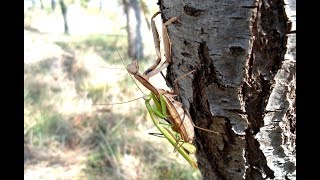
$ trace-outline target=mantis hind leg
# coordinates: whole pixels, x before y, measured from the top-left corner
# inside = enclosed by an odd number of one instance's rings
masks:
[[[185,74],[175,79],[173,83],[173,91],[169,92],[166,93],[170,94],[179,95],[178,81],[181,79],[182,79],[191,74],[195,72],[197,70],[193,69],[195,70],[192,70]],[[168,84],[170,84],[163,74],[164,73],[160,72],[163,78],[166,82]]]
[[[186,113],[187,115],[190,119],[190,121],[193,127],[194,127],[201,130],[214,133],[217,134],[221,134],[218,132],[214,131],[204,128],[197,126],[194,124],[192,118],[191,120],[191,116],[188,110],[184,107],[182,107],[184,111],[185,115]],[[183,117],[182,121],[182,123],[184,119]]]
[[[181,76],[174,80],[173,85],[174,91],[176,95],[179,95],[178,82],[180,79],[184,78],[190,74],[194,73],[196,70],[194,69],[189,72]]]

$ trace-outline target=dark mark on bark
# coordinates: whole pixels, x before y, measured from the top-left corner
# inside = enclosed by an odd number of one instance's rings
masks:
[[[237,114],[244,114],[242,115],[246,114],[246,113],[239,109],[226,109],[226,111],[233,112]]]
[[[291,31],[287,32],[287,34],[296,34],[296,30]]]
[[[190,6],[186,5],[185,4],[184,8],[183,8],[185,13],[190,16],[196,17],[200,15],[202,11],[203,12],[205,11],[201,10],[200,10]]]
[[[182,52],[181,55],[185,57],[191,58],[192,56],[192,55],[186,52]]]
[[[234,143],[235,141],[235,133],[233,132],[231,122],[229,118],[224,117],[225,121],[225,126],[224,130],[225,134],[227,137],[229,142],[225,144],[225,147],[227,147],[231,144],[229,143]]]
[[[205,42],[201,42],[203,43],[200,43],[198,51],[199,59],[202,65],[206,65],[207,66],[211,64],[212,62],[212,61],[209,54],[209,50]]]
[[[229,49],[232,55],[234,56],[238,56],[244,54],[245,50],[245,49],[239,46],[233,46],[229,47]]]
[[[213,56],[217,56],[221,57],[223,55],[214,53],[210,55]]]
[[[230,37],[240,39],[248,39],[246,37],[234,36],[230,35],[232,36],[228,36]]]
[[[252,78],[253,66],[254,56],[253,58],[254,51],[255,50],[253,50],[250,55],[250,57],[248,63],[248,78],[247,79],[249,84],[251,84],[253,80]]]
[[[241,6],[241,8],[253,9],[258,7],[256,6]]]
[[[184,39],[183,43],[188,46],[191,44],[185,40]]]

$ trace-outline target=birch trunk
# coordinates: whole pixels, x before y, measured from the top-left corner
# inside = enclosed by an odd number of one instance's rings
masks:
[[[134,59],[139,59],[143,58],[143,47],[141,29],[141,15],[140,8],[139,4],[137,0],[123,0],[125,14],[126,14],[127,23],[128,43],[128,56]]]
[[[228,1],[208,0],[201,1],[187,0],[161,0],[159,4],[161,9],[163,22],[175,16],[179,17],[178,21],[168,26],[168,32],[172,45],[172,63],[168,66],[167,73],[168,82],[172,84],[173,80],[194,69],[196,72],[178,82],[180,100],[189,111],[195,124],[199,126],[219,132],[218,135],[195,129],[196,137],[194,141],[197,147],[196,155],[200,170],[204,179],[295,179],[296,173],[296,117],[295,108],[296,91],[295,20],[295,0],[284,1],[280,0],[257,0]]]

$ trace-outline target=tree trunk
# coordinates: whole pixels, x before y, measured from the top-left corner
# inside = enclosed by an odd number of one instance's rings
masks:
[[[270,0],[258,1],[247,0],[239,1],[211,1],[175,0],[167,1],[161,0],[160,5],[163,22],[178,15],[179,20],[168,26],[168,32],[172,45],[172,63],[168,66],[167,73],[168,82],[172,84],[175,79],[195,69],[193,74],[178,81],[179,97],[184,106],[188,109],[195,124],[199,126],[221,133],[218,135],[195,129],[196,136],[194,142],[197,147],[196,155],[200,171],[204,179],[295,179],[296,173],[295,149],[296,145],[295,80],[296,59],[295,54],[295,1]]]
[[[68,35],[69,33],[69,31],[67,19],[67,7],[64,1],[62,0],[58,1],[60,2],[60,6],[64,21],[64,33]]]
[[[36,4],[36,1],[34,0],[32,0],[32,8],[35,8]]]
[[[42,11],[44,8],[44,6],[42,0],[40,0],[40,4]]]
[[[51,7],[52,11],[54,11],[56,6],[56,1],[55,0],[51,0]]]
[[[103,12],[103,11],[105,7],[104,8],[105,2],[105,0],[99,0],[99,11],[102,12]]]
[[[143,48],[141,30],[141,17],[139,4],[137,0],[123,0],[124,10],[126,15],[127,21],[128,44],[128,56],[134,59],[139,59],[143,58]]]

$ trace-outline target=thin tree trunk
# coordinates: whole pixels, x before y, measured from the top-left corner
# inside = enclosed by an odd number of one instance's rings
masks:
[[[123,0],[125,15],[126,13],[127,23],[128,43],[128,56],[134,59],[139,59],[143,58],[143,48],[141,30],[141,17],[139,4],[137,0]]]
[[[60,6],[64,21],[64,33],[68,35],[69,33],[69,29],[67,19],[67,7],[64,1],[62,0],[58,1],[60,2]]]
[[[140,3],[141,8],[145,21],[146,25],[147,23],[148,30],[151,30],[150,18],[149,20],[147,17],[150,13],[146,3],[145,0],[141,0],[139,1]]]
[[[40,0],[41,9],[42,9],[43,11],[44,7],[42,0]]]
[[[52,11],[54,11],[56,6],[56,1],[55,0],[51,0],[51,7]]]
[[[104,7],[105,1],[106,0],[99,0],[99,11],[102,12]]]
[[[35,8],[36,4],[36,1],[34,0],[32,0],[32,8]]]
[[[168,26],[168,31],[172,45],[172,61],[167,70],[167,80],[172,84],[173,80],[195,69],[195,73],[178,81],[179,97],[184,106],[188,109],[195,124],[199,126],[219,132],[219,135],[195,129],[196,136],[194,142],[197,147],[196,155],[200,170],[204,179],[263,179],[267,178],[276,179],[295,179],[296,171],[295,150],[296,146],[295,77],[296,60],[295,55],[295,1],[271,0],[216,1],[208,0],[203,1],[183,0],[174,0],[168,1],[160,0],[160,6],[163,22],[175,16],[179,17],[178,21]]]

